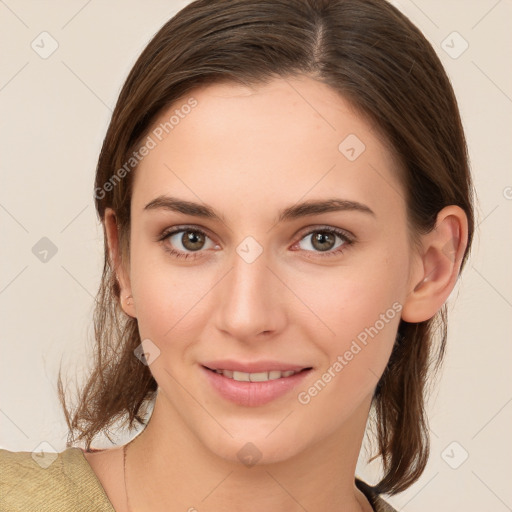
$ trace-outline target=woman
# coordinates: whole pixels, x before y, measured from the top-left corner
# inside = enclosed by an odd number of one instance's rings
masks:
[[[383,0],[198,1],[187,6],[163,26],[140,56],[123,87],[99,156],[94,194],[105,235],[105,264],[95,312],[96,364],[74,410],[67,405],[60,379],[59,388],[70,430],[69,447],[44,468],[28,453],[1,452],[5,493],[1,510],[102,510],[108,511],[223,510],[393,511],[380,495],[402,492],[421,476],[429,456],[428,431],[423,402],[429,362],[441,363],[446,340],[445,303],[468,256],[474,228],[471,180],[462,125],[451,85],[432,47],[408,19]],[[355,469],[370,414],[385,473],[374,487],[356,477]],[[92,449],[93,438],[125,417],[129,426],[144,424],[142,432],[126,445],[104,450]],[[72,446],[85,440],[85,451]]]

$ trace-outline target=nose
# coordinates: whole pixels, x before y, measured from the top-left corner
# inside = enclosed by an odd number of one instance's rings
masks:
[[[264,250],[254,261],[235,252],[232,259],[232,266],[221,282],[215,298],[216,320],[217,328],[238,340],[248,342],[262,339],[281,332],[286,322],[286,288],[282,282],[277,276],[272,264],[271,259]]]

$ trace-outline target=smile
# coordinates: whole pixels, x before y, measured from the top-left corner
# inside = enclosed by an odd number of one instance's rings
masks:
[[[239,382],[266,382],[266,381],[289,377],[307,369],[296,371],[290,370],[284,371],[274,370],[262,372],[251,373],[229,370],[222,370],[216,369],[215,372],[222,375],[227,378],[235,380]]]
[[[299,385],[303,386],[303,380],[312,372],[312,367],[281,370],[275,368],[264,372],[258,367],[258,371],[246,372],[238,370],[215,368],[199,365],[206,379],[205,383],[209,389],[213,390],[217,396],[239,406],[252,407],[261,406],[281,398],[285,398]]]

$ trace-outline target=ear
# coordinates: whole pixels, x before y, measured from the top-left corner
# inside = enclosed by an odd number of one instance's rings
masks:
[[[122,257],[122,253],[119,241],[119,236],[116,216],[114,210],[106,207],[104,219],[104,225],[109,251],[109,258],[111,266],[114,269],[120,289],[120,301],[123,311],[128,315],[136,318],[136,314],[134,300],[132,293],[129,273]]]
[[[456,283],[458,277],[463,256],[467,245],[468,233],[467,217],[463,209],[453,204],[442,209],[437,216],[435,229],[421,237],[421,250],[413,266],[409,283],[409,293],[405,299],[402,314],[402,319],[411,323],[418,323],[432,318],[441,308],[448,298]]]

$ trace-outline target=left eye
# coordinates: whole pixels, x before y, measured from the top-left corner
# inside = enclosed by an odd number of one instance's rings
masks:
[[[310,232],[303,237],[299,243],[305,240],[309,240],[305,247],[301,247],[305,250],[316,252],[323,252],[332,251],[337,254],[336,248],[337,249],[352,242],[343,232],[330,228],[322,228]],[[342,241],[338,245],[334,245],[336,242],[336,237]]]

